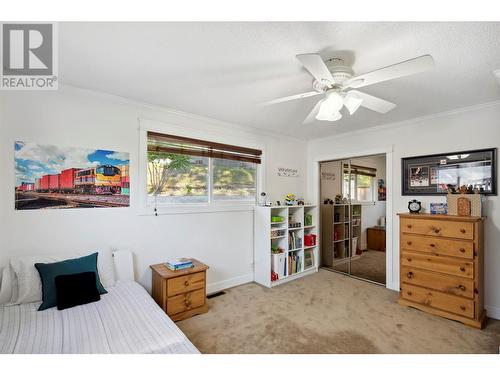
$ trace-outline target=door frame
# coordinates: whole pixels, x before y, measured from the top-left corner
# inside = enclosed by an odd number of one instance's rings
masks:
[[[393,147],[386,147],[371,149],[367,149],[356,151],[335,153],[317,156],[312,161],[312,189],[314,201],[322,205],[320,193],[321,186],[320,181],[320,163],[330,161],[370,156],[375,155],[385,154],[386,158],[386,288],[397,291],[399,291],[399,269],[398,254],[395,254],[393,243],[393,231],[394,227],[393,202]],[[321,225],[318,230],[321,231]]]

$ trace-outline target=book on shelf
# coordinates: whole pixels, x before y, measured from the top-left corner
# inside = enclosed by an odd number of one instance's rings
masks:
[[[300,256],[296,254],[290,254],[288,257],[288,276],[292,275],[301,271],[301,262],[302,260]]]
[[[298,249],[302,248],[302,239],[299,235],[299,234],[294,231],[289,233],[289,249],[291,250]]]

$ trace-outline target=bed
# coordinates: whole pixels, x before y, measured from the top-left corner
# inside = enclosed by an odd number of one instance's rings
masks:
[[[63,354],[120,353],[125,354],[138,353],[142,354],[151,353],[159,354],[164,353],[178,354],[191,353],[195,354],[199,352],[166,314],[161,310],[143,287],[133,280],[119,280],[112,286],[107,288],[108,293],[101,296],[100,301],[60,311],[53,307],[43,311],[36,311],[41,302],[28,303],[9,306],[0,305],[0,353],[7,354]]]

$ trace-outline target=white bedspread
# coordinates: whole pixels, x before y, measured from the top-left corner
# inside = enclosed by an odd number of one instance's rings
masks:
[[[142,286],[132,281],[120,281],[113,287],[108,288],[108,294],[102,295],[100,301],[60,311],[55,307],[38,313],[37,309],[41,302],[12,306],[0,306],[0,353],[155,353],[200,353],[173,322],[157,305]]]

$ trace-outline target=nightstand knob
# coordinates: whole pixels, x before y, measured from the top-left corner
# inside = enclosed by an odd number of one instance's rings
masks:
[[[467,288],[463,285],[459,285],[458,288],[459,289],[463,291],[467,290],[465,289]]]
[[[409,224],[406,226],[410,229],[413,227],[411,226],[413,225]]]
[[[411,279],[413,276],[413,271],[412,273],[411,271],[407,273],[407,278]]]
[[[462,228],[463,229],[460,229],[461,234],[462,233],[465,233],[466,231],[466,230]]]
[[[407,241],[407,245],[409,245],[409,247],[412,243],[412,241]]]
[[[465,272],[465,267],[461,266],[460,269],[460,271]]]
[[[412,294],[412,292],[411,291],[407,291],[407,295],[411,296]]]
[[[432,243],[428,246],[433,247],[437,246],[436,245]]]
[[[185,300],[185,306],[188,307],[191,305],[191,301],[187,300]]]
[[[467,308],[463,305],[460,305],[460,309],[463,311],[467,310],[465,309]]]
[[[462,253],[466,252],[465,251],[465,248],[461,248],[458,250]]]
[[[189,286],[189,282],[187,279],[184,284],[185,286]]]

